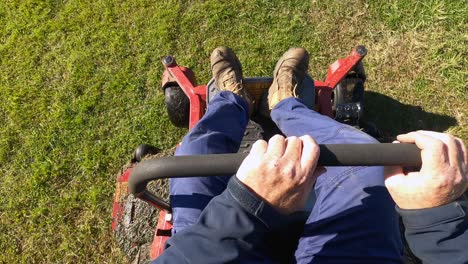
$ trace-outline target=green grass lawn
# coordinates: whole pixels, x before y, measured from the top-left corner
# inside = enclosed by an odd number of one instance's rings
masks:
[[[120,167],[128,161],[135,147],[144,142],[164,148],[171,147],[179,141],[186,131],[173,127],[168,121],[160,85],[162,71],[161,56],[168,54],[175,55],[180,64],[194,69],[200,84],[210,79],[209,54],[217,45],[233,47],[243,64],[245,76],[270,76],[279,55],[292,46],[304,46],[311,54],[310,75],[323,80],[329,64],[339,57],[344,57],[358,44],[364,44],[369,50],[364,62],[368,76],[367,116],[390,136],[417,128],[450,132],[468,142],[467,50],[468,10],[464,0],[392,1],[216,1],[104,1],[52,1],[7,0],[0,3],[0,170],[0,263],[26,262],[31,263],[72,262],[121,263],[126,261],[113,241],[110,225],[114,178]]]

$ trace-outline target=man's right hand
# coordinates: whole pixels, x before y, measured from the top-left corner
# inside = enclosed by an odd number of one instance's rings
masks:
[[[404,143],[414,143],[421,149],[422,167],[419,172],[404,173],[402,167],[394,167],[386,168],[386,177],[385,184],[396,204],[402,209],[417,209],[430,208],[445,205],[459,198],[468,189],[468,154],[462,140],[446,134],[428,131],[418,131],[397,136],[398,141]]]

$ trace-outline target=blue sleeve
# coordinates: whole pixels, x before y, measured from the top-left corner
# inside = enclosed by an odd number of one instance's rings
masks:
[[[468,263],[468,201],[456,201],[443,206],[428,209],[410,210],[397,209],[402,217],[405,228],[405,236],[413,253],[425,263]]]
[[[152,263],[239,263],[272,263],[268,256],[270,250],[266,248],[269,231],[285,223],[286,216],[280,214],[239,181],[236,177],[232,177],[226,190],[220,195],[212,199],[202,213],[196,224],[177,233],[167,241],[165,252]]]

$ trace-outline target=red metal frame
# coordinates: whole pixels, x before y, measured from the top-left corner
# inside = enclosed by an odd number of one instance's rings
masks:
[[[335,88],[342,79],[346,76],[348,72],[362,60],[367,53],[367,50],[362,46],[358,46],[353,50],[349,56],[343,59],[339,59],[329,66],[326,79],[324,82],[320,81],[314,81],[314,85],[318,95],[317,102],[318,111],[322,114],[334,118],[333,114],[331,100],[332,93]]]
[[[172,222],[172,215],[168,212],[164,210],[160,210],[157,227],[154,234],[154,238],[150,248],[150,259],[154,259],[161,255],[165,247],[166,242],[171,235],[172,227],[173,227]]]
[[[116,183],[116,187],[114,195],[113,207],[112,214],[112,230],[115,231],[118,222],[123,215],[124,209],[124,203],[125,203],[124,199],[129,192],[128,189],[128,180],[130,175],[133,168],[133,166],[124,171],[123,173],[117,176]]]
[[[151,205],[160,209],[159,214],[158,221],[152,243],[150,247],[150,255],[151,259],[155,259],[157,257],[162,254],[166,242],[171,235],[172,226],[172,217],[171,213],[158,206],[158,204],[150,203]],[[116,231],[118,221],[123,217],[125,202],[125,197],[129,194],[128,185],[128,181],[133,168],[133,166],[126,169],[123,173],[119,174],[116,179],[116,187],[114,195],[113,207],[112,214],[112,230]]]
[[[189,129],[192,129],[205,113],[206,109],[206,103],[207,89],[206,85],[197,85],[194,74],[190,69],[178,65],[172,56],[168,56],[163,59],[165,70],[163,76],[163,88],[168,84],[176,83],[189,99],[190,104]],[[313,81],[317,96],[315,104],[318,112],[333,118],[332,103],[331,99],[333,91],[337,85],[348,73],[355,66],[366,56],[367,50],[362,46],[357,46],[347,58],[340,59],[331,64],[328,69],[327,76],[325,81]],[[160,209],[158,221],[153,241],[150,250],[150,257],[153,259],[162,254],[166,241],[170,238],[172,227],[172,217],[171,213],[150,200],[144,199],[152,205]],[[126,187],[131,170],[131,167],[117,178],[117,185],[115,197],[114,197],[112,229],[115,230],[117,221],[122,215],[123,209],[123,205],[119,199],[123,191],[129,192]]]

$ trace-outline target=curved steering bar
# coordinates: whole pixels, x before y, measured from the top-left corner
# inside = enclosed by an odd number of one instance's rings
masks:
[[[167,178],[231,175],[235,174],[244,159],[249,154],[245,153],[235,153],[233,154],[216,154],[189,156],[178,156],[157,158],[143,161],[134,167],[130,175],[128,188],[132,194],[146,201],[152,205],[164,210],[171,211],[170,204],[148,191],[146,187],[150,181]],[[421,167],[421,161],[420,149],[415,144],[402,144],[383,143],[381,144],[325,144],[319,145],[320,149],[320,154],[318,162],[318,166],[390,166],[395,165],[409,167]]]

